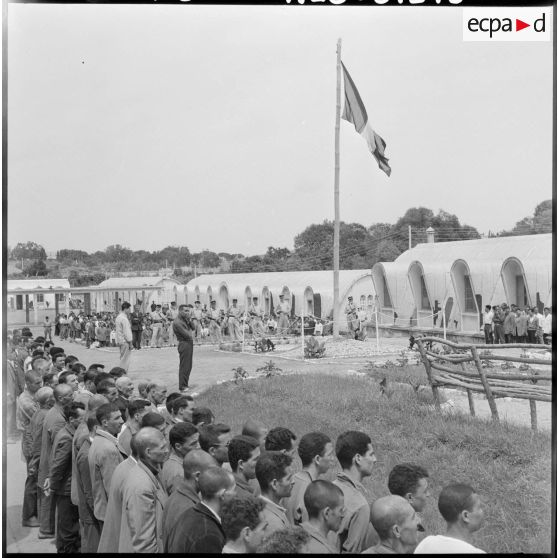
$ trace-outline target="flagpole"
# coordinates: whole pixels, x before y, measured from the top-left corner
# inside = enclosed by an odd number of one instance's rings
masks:
[[[339,337],[339,243],[340,221],[339,198],[339,185],[340,159],[339,155],[340,133],[340,116],[341,94],[341,38],[339,38],[337,44],[337,80],[336,103],[335,138],[335,165],[334,188],[334,200],[335,210],[334,233],[333,260],[334,271],[333,276],[333,335],[334,339]]]

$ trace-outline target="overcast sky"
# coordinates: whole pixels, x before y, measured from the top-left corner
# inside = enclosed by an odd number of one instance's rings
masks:
[[[117,243],[133,249],[156,250],[168,245],[252,255],[265,252],[268,246],[293,248],[293,237],[310,224],[333,218],[336,39],[343,38],[342,58],[361,95],[373,128],[385,139],[392,172],[390,179],[379,169],[364,141],[347,122],[341,121],[340,219],[365,224],[396,221],[411,206],[442,208],[482,232],[510,228],[551,195],[552,99],[552,42],[463,42],[461,8],[439,7],[333,6],[50,5],[8,4],[8,245],[33,239],[49,252],[68,247],[92,252]]]

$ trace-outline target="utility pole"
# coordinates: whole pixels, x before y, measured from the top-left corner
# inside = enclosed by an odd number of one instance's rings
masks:
[[[408,236],[409,246],[409,250],[411,250],[412,246],[412,238],[411,225],[409,225],[408,228]]]

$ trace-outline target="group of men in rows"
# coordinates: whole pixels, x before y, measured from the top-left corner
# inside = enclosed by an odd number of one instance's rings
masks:
[[[371,438],[364,432],[350,431],[340,434],[335,441],[323,432],[310,432],[299,438],[286,427],[268,428],[249,418],[236,436],[227,424],[217,422],[211,409],[195,406],[192,397],[179,392],[167,394],[167,387],[159,382],[144,381],[136,387],[119,366],[106,373],[100,365],[85,366],[52,346],[45,356],[43,344],[25,364],[25,388],[17,400],[17,423],[23,434],[22,447],[27,466],[22,517],[23,525],[38,528],[39,538],[56,538],[57,552],[150,552],[195,553],[283,552],[290,551],[321,553],[358,552],[376,553],[475,552],[470,536],[481,526],[483,514],[480,498],[469,485],[456,484],[443,488],[438,501],[439,511],[448,523],[447,535],[428,536],[423,541],[421,514],[429,498],[428,472],[416,464],[400,464],[392,470],[387,481],[391,495],[379,498],[372,503],[361,482],[372,474],[376,459]],[[333,482],[321,478],[339,463],[341,470]],[[298,454],[303,468],[295,473],[292,459]]]
[[[552,337],[552,314],[550,308],[545,307],[541,315],[536,307],[522,309],[513,303],[510,307],[505,302],[500,305],[486,305],[483,315],[483,327],[486,344],[524,343],[537,344],[550,344]]]
[[[290,304],[284,300],[284,295],[280,295],[280,300],[273,315],[266,314],[257,297],[252,297],[245,309],[238,305],[238,299],[234,298],[226,310],[217,308],[216,300],[211,300],[209,308],[202,306],[200,301],[195,301],[192,311],[192,318],[195,323],[195,343],[201,343],[203,335],[207,335],[212,343],[221,343],[225,335],[232,341],[240,341],[243,337],[243,332],[247,332],[257,338],[273,333],[284,337],[289,329]]]

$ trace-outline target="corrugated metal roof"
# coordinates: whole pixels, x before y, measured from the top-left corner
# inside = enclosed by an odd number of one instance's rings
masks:
[[[434,243],[427,243],[419,244],[410,250],[405,251],[393,263],[409,263],[414,260],[431,263],[445,263],[451,266],[455,260],[460,259],[467,261],[470,266],[472,262],[478,264],[482,262],[498,263],[502,264],[507,257],[516,257],[526,265],[531,261],[547,260],[550,264],[552,257],[552,233],[547,234],[503,237]]]
[[[219,286],[223,283],[236,293],[243,292],[247,285],[255,289],[261,289],[267,286],[272,292],[280,291],[285,285],[291,290],[302,290],[309,286],[316,292],[328,290],[333,290],[333,272],[329,270],[322,270],[318,271],[272,272],[201,275],[187,282],[188,291],[195,289],[198,284],[201,292],[205,292],[210,285],[214,292],[218,292]],[[340,293],[360,277],[370,274],[370,269],[361,269],[357,270],[339,270]]]

